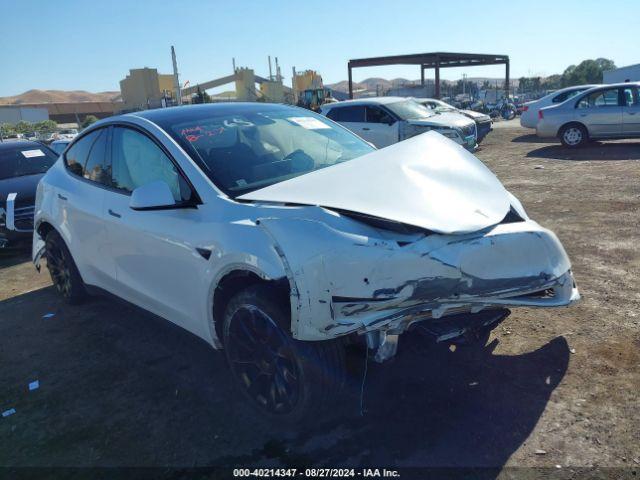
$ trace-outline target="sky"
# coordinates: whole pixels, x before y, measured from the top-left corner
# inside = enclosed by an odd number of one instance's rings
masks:
[[[295,1],[281,0],[241,1],[191,0],[187,2],[156,0],[40,0],[0,0],[0,53],[0,96],[15,95],[31,89],[85,90],[94,92],[119,90],[119,82],[131,68],[154,67],[162,73],[172,73],[170,46],[176,47],[181,82],[189,81],[193,84],[232,74],[232,57],[237,65],[254,68],[257,75],[268,76],[268,56],[278,57],[285,80],[289,84],[293,65],[297,70],[314,69],[322,74],[325,84],[347,79],[347,61],[352,58],[440,51],[500,54],[510,55],[512,78],[560,73],[569,65],[588,58],[607,57],[619,66],[640,63],[637,25],[640,18],[640,0],[619,0],[612,2],[593,0],[505,0],[477,1],[349,0]],[[370,77],[418,79],[420,69],[410,66],[355,69],[354,81]],[[503,65],[460,69],[444,69],[442,79],[459,79],[464,72],[469,76],[503,77]]]

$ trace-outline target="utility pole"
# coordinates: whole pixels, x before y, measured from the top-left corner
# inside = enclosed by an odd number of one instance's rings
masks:
[[[296,69],[294,65],[292,68],[292,83],[293,103],[295,105],[297,105],[298,97],[297,99],[296,82]]]
[[[176,100],[178,105],[182,105],[182,100],[181,89],[179,79],[176,56],[174,46],[171,46],[171,51],[173,68],[174,84],[174,88],[176,96]]]
[[[272,71],[271,56],[268,56],[269,72],[269,80],[272,81],[273,81]]]

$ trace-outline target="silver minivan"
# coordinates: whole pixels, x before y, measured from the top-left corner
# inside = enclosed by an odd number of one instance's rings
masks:
[[[590,89],[558,105],[544,108],[539,111],[539,119],[536,130],[539,137],[558,137],[565,146],[572,148],[582,146],[590,140],[618,139],[640,137],[640,82],[634,82],[601,86]]]

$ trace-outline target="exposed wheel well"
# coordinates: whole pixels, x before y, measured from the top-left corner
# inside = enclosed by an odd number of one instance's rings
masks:
[[[214,292],[213,305],[213,317],[215,330],[219,340],[223,342],[223,318],[225,310],[230,299],[238,292],[250,286],[257,284],[272,285],[274,297],[284,305],[288,305],[290,301],[290,290],[289,283],[287,278],[272,280],[265,280],[253,272],[246,270],[235,270],[226,274],[219,282]],[[290,324],[282,327],[290,331]]]
[[[45,222],[40,223],[37,228],[37,232],[43,240],[45,239],[47,235],[51,230],[55,230],[55,228],[49,223],[45,221]]]

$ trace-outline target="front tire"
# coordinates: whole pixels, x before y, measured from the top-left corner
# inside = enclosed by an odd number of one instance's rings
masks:
[[[560,132],[560,139],[563,145],[568,148],[578,148],[584,146],[589,140],[589,136],[587,131],[585,127],[579,124],[570,124],[563,127]]]
[[[74,261],[64,241],[57,231],[53,230],[47,234],[45,241],[47,265],[53,284],[66,302],[70,304],[77,304],[82,302],[87,296],[85,285],[81,277]]]
[[[254,285],[236,294],[229,302],[225,310],[223,335],[225,354],[236,383],[242,393],[261,414],[273,420],[298,422],[329,403],[330,399],[340,390],[344,382],[345,368],[343,346],[337,341],[304,342],[293,339],[288,331],[290,316],[286,302],[277,302],[274,290],[265,285]]]

